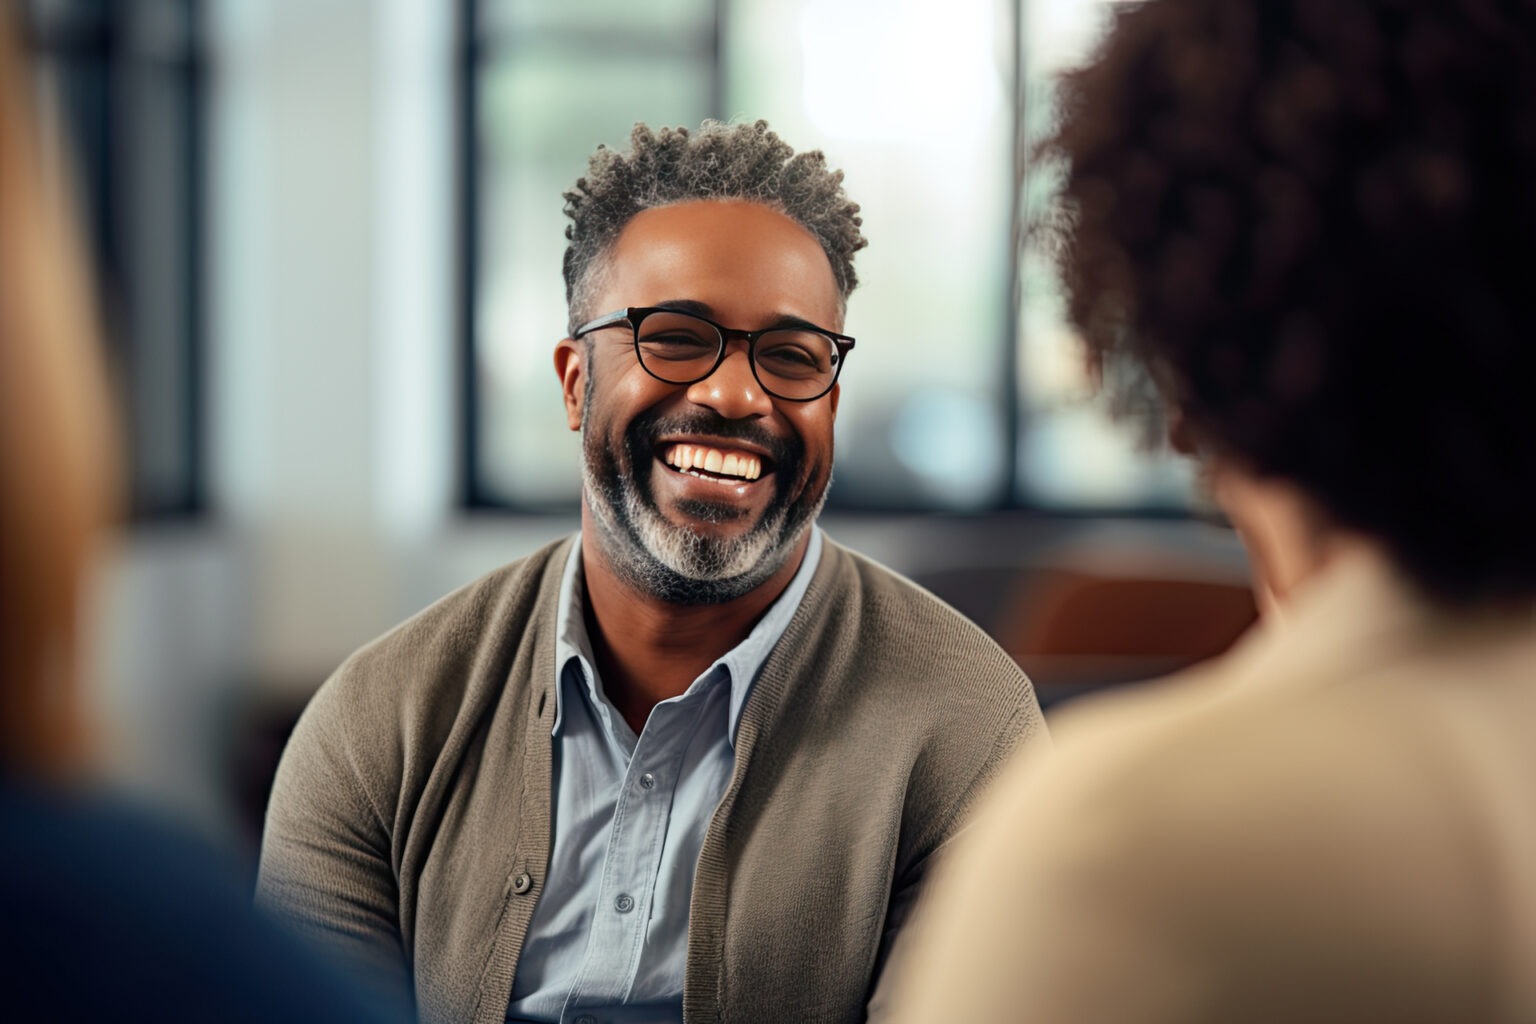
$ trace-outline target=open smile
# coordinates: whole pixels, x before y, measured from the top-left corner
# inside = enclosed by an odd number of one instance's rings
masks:
[[[668,442],[658,448],[658,458],[677,473],[705,480],[738,485],[758,481],[764,474],[773,472],[773,464],[764,454],[731,445],[708,444],[695,442]]]

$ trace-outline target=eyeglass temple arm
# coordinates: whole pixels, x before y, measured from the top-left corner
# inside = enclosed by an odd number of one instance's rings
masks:
[[[604,315],[581,326],[572,334],[573,338],[579,338],[589,333],[622,323],[631,323],[631,308],[624,308]]]

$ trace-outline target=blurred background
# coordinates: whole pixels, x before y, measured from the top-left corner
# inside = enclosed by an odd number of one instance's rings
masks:
[[[1028,142],[1051,123],[1050,76],[1085,55],[1112,4],[1099,0],[401,0],[3,0],[22,18],[35,61],[59,182],[74,193],[96,262],[131,463],[132,513],[99,580],[91,673],[125,778],[250,853],[277,753],[302,703],[349,651],[443,594],[577,526],[579,440],[566,430],[550,354],[564,330],[562,197],[596,145],[625,146],[631,125],[766,118],[795,148],[823,148],[863,210],[867,238],[845,327],[860,343],[842,379],[836,478],[823,524],[831,535],[918,579],[993,633],[1034,678],[1047,705],[1082,690],[1152,675],[1222,649],[1253,616],[1242,552],[1228,532],[1191,515],[1190,475],[1179,462],[1146,452],[1094,402],[1046,262],[1019,228],[1050,199],[1050,176],[1029,165]]]

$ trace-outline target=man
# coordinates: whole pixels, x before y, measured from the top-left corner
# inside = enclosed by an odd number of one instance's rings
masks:
[[[899,1020],[1127,1022],[1508,1022],[1536,1020],[1536,624],[1536,292],[1528,278],[1536,259],[1536,4],[1383,0],[1152,0],[1121,12],[1097,63],[1070,78],[1052,152],[1065,163],[1062,260],[1073,319],[1097,356],[1159,382],[1181,446],[1194,453],[1249,549],[1268,608],[1260,627],[1225,657],[1173,681],[1073,708],[1054,721],[1055,755],[1024,759],[1004,775],[922,909]]]
[[[453,594],[351,658],[313,699],[283,756],[268,815],[259,886],[261,900],[414,995],[425,1021],[839,1021],[863,1019],[921,880],[978,791],[1020,741],[1044,735],[1028,680],[984,634],[921,590],[826,539],[814,527],[830,479],[840,371],[855,342],[841,332],[861,220],[819,152],[797,155],[763,124],[635,132],[630,153],[600,149],[567,200],[569,334],[554,350],[570,427],[583,433],[582,531]]]

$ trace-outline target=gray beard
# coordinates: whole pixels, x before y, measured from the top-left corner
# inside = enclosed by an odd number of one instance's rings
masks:
[[[685,605],[716,605],[735,600],[755,590],[780,570],[810,529],[825,502],[828,486],[809,506],[782,501],[744,535],[725,538],[703,534],[670,522],[644,497],[632,477],[615,472],[599,473],[590,451],[583,460],[584,497],[600,536],[601,547],[614,571],[632,587],[670,603]],[[726,519],[718,507],[701,505],[692,510],[708,523]]]
[[[775,479],[775,501],[761,521],[739,537],[721,539],[672,524],[649,499],[636,477],[647,481],[654,471],[649,440],[657,428],[655,416],[641,416],[626,429],[623,442],[630,469],[626,474],[616,456],[590,428],[587,416],[593,406],[595,385],[589,343],[582,418],[583,496],[599,536],[595,538],[614,572],[636,591],[679,605],[719,605],[753,592],[781,569],[820,513],[831,485],[831,474],[814,500],[791,500],[786,490],[788,483]],[[804,464],[804,447],[758,438],[776,457],[778,474],[798,475]],[[684,510],[710,524],[737,517],[739,511],[725,504],[690,502]],[[728,436],[742,432],[715,416],[716,422],[701,425]]]

